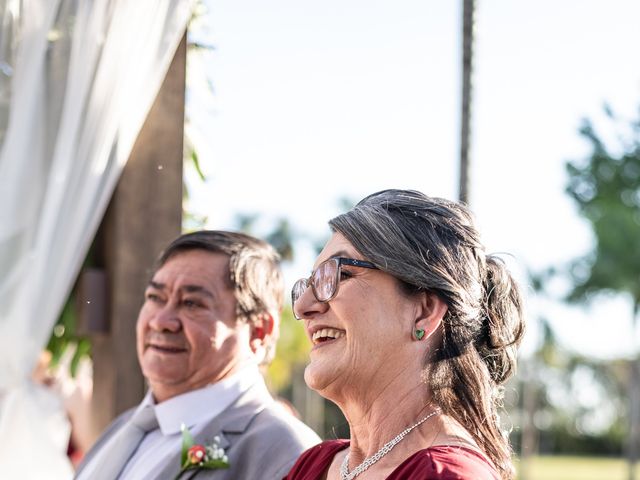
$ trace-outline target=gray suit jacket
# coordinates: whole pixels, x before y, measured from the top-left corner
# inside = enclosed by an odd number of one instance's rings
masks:
[[[193,436],[196,443],[209,444],[216,435],[220,437],[220,447],[224,449],[231,466],[227,469],[205,470],[192,470],[185,473],[180,479],[213,480],[281,480],[301,453],[308,448],[320,442],[320,438],[311,429],[278,406],[262,383],[254,385],[244,393],[230,406],[207,425],[200,434]],[[106,442],[131,416],[136,409],[131,409],[118,417],[105,431],[87,454],[78,468],[77,475],[87,465]],[[162,461],[158,470],[150,473],[147,479],[163,479],[173,480],[179,471],[181,451],[176,451],[174,455],[168,457]]]

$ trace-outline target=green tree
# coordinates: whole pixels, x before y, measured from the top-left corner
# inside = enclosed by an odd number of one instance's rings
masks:
[[[605,113],[614,127],[619,145],[608,149],[590,120],[584,120],[580,133],[589,142],[592,151],[586,159],[567,163],[568,181],[566,191],[575,202],[579,212],[591,225],[595,242],[592,251],[574,261],[570,273],[574,285],[568,298],[573,301],[587,301],[602,293],[627,295],[631,301],[632,324],[635,331],[640,305],[640,119],[626,122],[618,119],[611,109],[605,106]],[[638,408],[640,401],[637,349],[629,365],[629,420],[628,455],[630,463],[629,478],[635,479],[633,467],[637,459],[640,440],[640,421]]]
[[[518,426],[510,433],[515,450],[520,453],[518,469],[520,480],[532,478],[531,458],[539,454],[582,455],[618,455],[622,450],[626,421],[618,413],[625,410],[627,401],[626,360],[600,360],[587,357],[566,347],[557,336],[553,328],[553,318],[541,313],[531,317],[539,332],[537,346],[531,354],[519,360],[519,372],[512,385],[507,387],[506,393],[515,398],[507,398],[506,405],[511,405],[507,421]],[[558,278],[559,271],[552,268],[539,273],[529,272],[528,284],[538,299],[544,302],[561,300],[557,295],[558,285],[552,281]]]

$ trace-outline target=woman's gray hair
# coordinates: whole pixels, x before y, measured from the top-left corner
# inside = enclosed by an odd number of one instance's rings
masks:
[[[443,322],[443,341],[425,370],[434,400],[442,409],[462,423],[501,472],[504,479],[512,478],[511,451],[497,423],[497,409],[502,399],[502,384],[515,372],[517,348],[524,333],[522,301],[518,286],[500,258],[486,254],[471,213],[463,204],[440,198],[429,197],[418,191],[390,189],[369,195],[348,212],[338,216],[329,222],[332,229],[340,233],[368,260],[397,279],[405,293],[431,292],[439,296],[449,307]]]

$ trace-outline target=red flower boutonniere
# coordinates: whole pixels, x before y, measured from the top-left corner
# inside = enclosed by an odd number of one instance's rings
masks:
[[[178,480],[186,471],[198,469],[209,469],[228,468],[230,464],[224,450],[219,446],[220,438],[216,436],[210,445],[205,445],[195,444],[193,437],[185,425],[182,425],[182,443],[181,466],[180,471],[174,480]]]

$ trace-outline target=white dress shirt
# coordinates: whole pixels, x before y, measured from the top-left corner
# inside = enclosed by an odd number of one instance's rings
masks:
[[[251,364],[227,378],[212,385],[177,396],[156,405],[150,390],[136,410],[142,409],[146,405],[154,405],[159,427],[145,436],[135,454],[128,462],[119,478],[121,480],[139,480],[153,477],[153,472],[158,471],[159,465],[169,457],[180,451],[182,443],[181,424],[185,425],[193,435],[197,434],[214,418],[222,412],[253,385],[264,380],[256,364]],[[91,462],[83,471],[79,480],[90,479],[96,462]],[[109,442],[102,449],[109,450]]]

